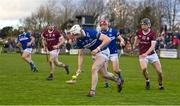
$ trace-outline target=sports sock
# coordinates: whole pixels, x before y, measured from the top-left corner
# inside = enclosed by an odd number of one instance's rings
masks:
[[[29,62],[30,66],[34,68],[36,66],[31,62]]]
[[[119,78],[123,80],[123,79],[120,72],[116,72],[116,74],[117,74]]]

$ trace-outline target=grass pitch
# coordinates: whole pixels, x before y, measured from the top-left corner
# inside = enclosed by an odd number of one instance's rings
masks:
[[[103,78],[99,75],[99,80],[97,88],[95,97],[90,97],[92,98],[86,96],[90,88],[91,76],[90,72],[92,61],[90,56],[85,56],[85,60],[83,66],[83,72],[78,79],[77,83],[73,85],[69,85],[64,82],[69,80],[76,70],[77,66],[77,56],[64,55],[60,55],[59,60],[70,65],[70,75],[66,75],[64,69],[56,67],[55,80],[51,81],[46,81],[45,79],[49,74],[49,65],[46,61],[45,55],[34,55],[32,56],[40,72],[36,73],[31,72],[28,64],[21,59],[19,54],[0,54],[0,105],[35,105],[33,104],[40,105],[132,105],[130,104],[137,105],[180,105],[180,59],[161,59],[161,63],[163,68],[164,78],[164,82],[165,90],[163,91],[158,90],[158,86],[156,73],[153,69],[151,65],[149,65],[148,70],[150,74],[151,80],[151,88],[149,91],[145,90],[145,82],[143,77],[139,69],[138,57],[131,57],[123,56],[119,58],[120,66],[123,71],[122,73],[125,80],[123,91],[120,93],[117,92],[117,87],[115,83],[109,81],[110,83],[110,88],[104,88],[104,82]],[[111,64],[110,67],[111,70]]]

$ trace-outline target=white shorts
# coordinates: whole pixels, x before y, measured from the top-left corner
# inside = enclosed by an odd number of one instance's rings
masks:
[[[32,48],[27,48],[23,50],[23,52],[27,52],[31,54],[32,52]]]
[[[53,50],[49,52],[50,56],[54,58],[58,57],[60,50],[61,49],[55,49],[57,50]]]
[[[95,60],[97,56],[101,56],[107,60],[108,62],[110,54],[109,48],[106,49],[98,53],[94,56],[92,56],[92,59]]]
[[[143,61],[143,60],[147,62],[148,63],[153,63],[160,60],[159,59],[159,58],[155,52],[154,54],[150,55],[149,55],[146,57],[145,58],[139,57],[139,61]]]
[[[118,54],[117,53],[115,54],[110,54],[109,60],[110,59],[112,61],[118,61]]]

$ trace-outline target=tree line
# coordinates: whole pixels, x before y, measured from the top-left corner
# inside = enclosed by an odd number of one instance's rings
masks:
[[[168,26],[171,31],[179,30],[180,26],[180,0],[49,0],[48,2],[44,4],[39,6],[40,7],[29,16],[23,19],[20,19],[20,21],[26,29],[33,31],[41,31],[50,23],[54,23],[57,27],[62,29],[66,29],[69,21],[74,20],[77,15],[89,15],[93,16],[96,20],[96,22],[103,18],[108,19],[112,26],[113,26],[120,29],[127,28],[128,28],[132,31],[136,30],[139,26],[140,20],[145,17],[151,18],[152,22],[152,28],[160,30],[164,25]],[[1,30],[1,36],[12,36],[15,35],[11,33],[17,33],[17,31],[10,27],[6,27],[2,29]]]

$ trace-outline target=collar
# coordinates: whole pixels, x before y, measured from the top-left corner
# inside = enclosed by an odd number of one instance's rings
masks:
[[[49,30],[48,29],[48,33],[52,33],[54,30],[51,31]]]
[[[109,26],[107,30],[102,30],[102,32],[105,32],[109,31],[110,27],[109,29]]]
[[[146,33],[143,29],[142,31],[143,35],[147,35],[151,30],[150,27],[147,31]]]

